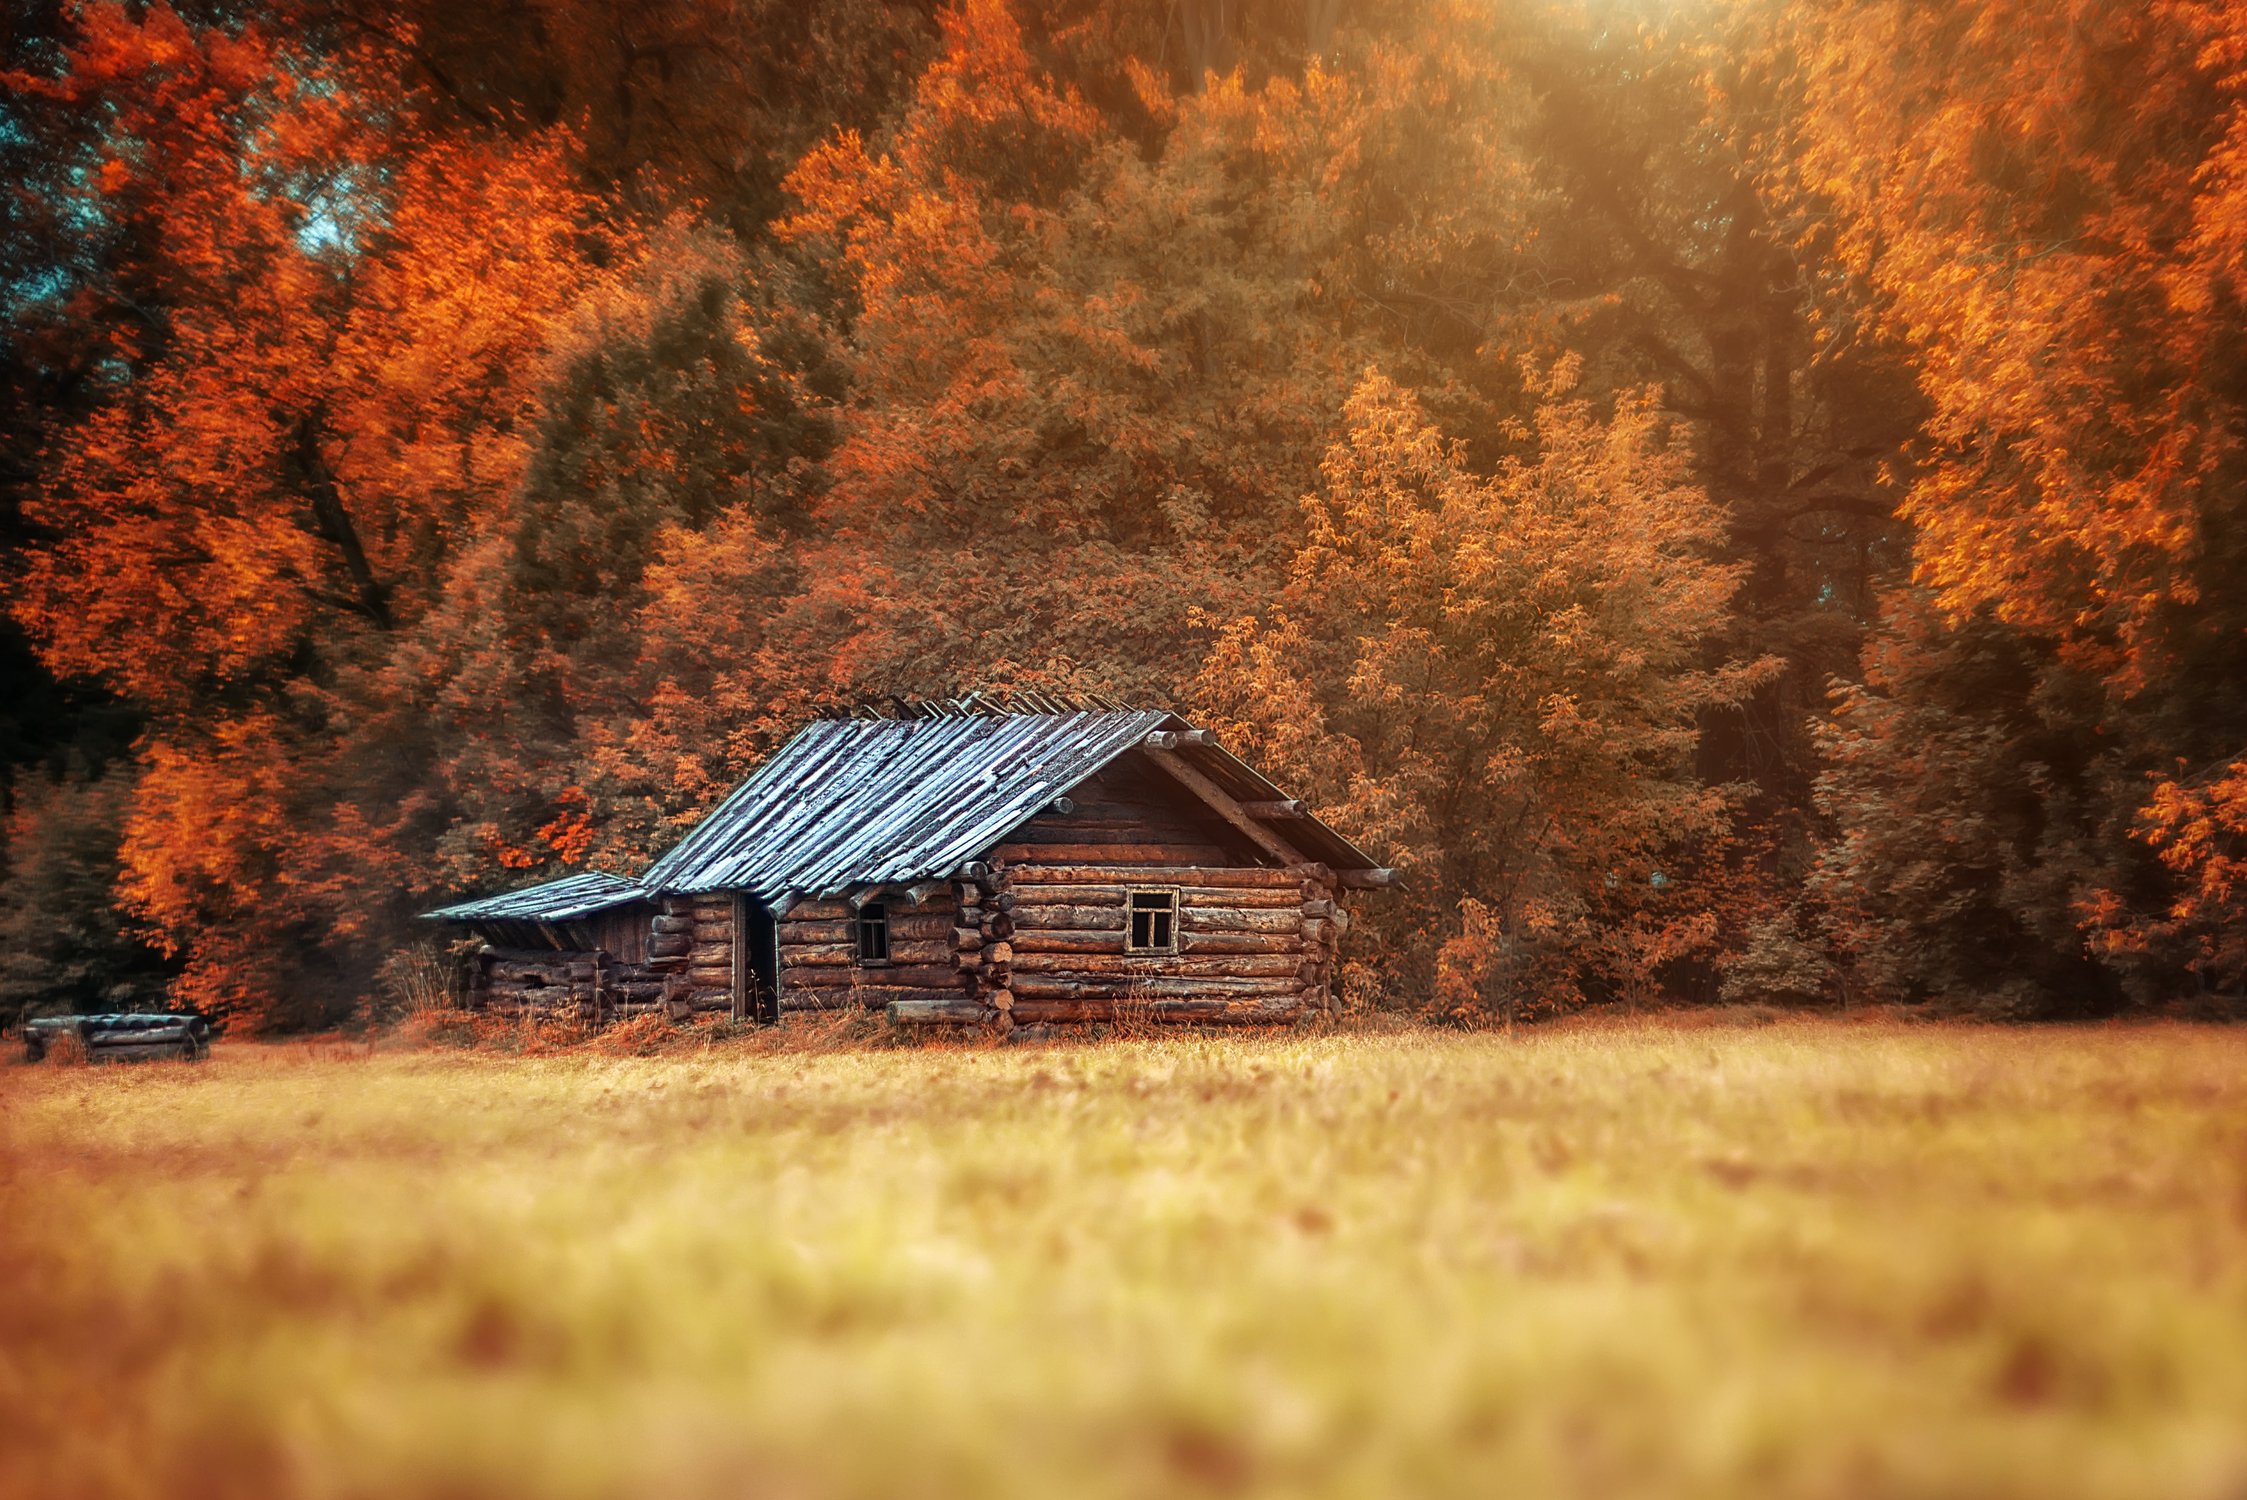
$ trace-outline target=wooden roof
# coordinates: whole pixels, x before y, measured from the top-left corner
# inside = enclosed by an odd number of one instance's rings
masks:
[[[1129,750],[1150,744],[1190,762],[1186,773],[1222,796],[1266,805],[1285,801],[1278,788],[1168,712],[1111,707],[1019,713],[975,703],[968,711],[925,712],[913,717],[822,721],[806,727],[642,876],[644,887],[666,891],[746,890],[769,902],[785,892],[836,895],[855,887],[949,877],[1038,811]],[[1373,870],[1375,862],[1317,819],[1297,815],[1284,825],[1288,843],[1338,870]]]
[[[462,922],[494,920],[551,921],[573,920],[637,901],[651,899],[652,893],[633,881],[602,872],[585,872],[497,895],[455,904],[422,914],[429,919]]]
[[[585,873],[428,912],[440,921],[567,921],[661,894],[742,890],[769,904],[787,892],[834,896],[861,887],[950,877],[1051,803],[1129,751],[1144,747],[1185,789],[1213,804],[1256,842],[1287,847],[1334,869],[1347,883],[1385,883],[1391,874],[1257,773],[1167,710],[1134,709],[1111,700],[1027,697],[891,704],[850,718],[815,721],[790,740],[635,882],[603,873]],[[1253,810],[1287,808],[1285,821],[1264,832]]]

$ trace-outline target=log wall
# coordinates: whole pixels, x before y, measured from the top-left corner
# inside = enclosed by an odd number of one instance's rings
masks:
[[[629,913],[648,924],[642,960],[631,962],[599,946],[600,931],[591,923],[560,924],[535,930],[549,938],[549,947],[521,947],[520,922],[485,934],[487,941],[472,963],[465,999],[469,1007],[518,1016],[526,1011],[598,1025],[627,1017],[662,1012],[682,1017],[698,1012],[726,1012],[733,1004],[733,900],[728,894],[666,897]],[[612,928],[622,914],[609,913],[601,923]]]
[[[1292,1020],[1328,1006],[1343,915],[1335,902],[1334,874],[1324,865],[1304,864],[1277,870],[1251,867],[1037,862],[1008,865],[997,884],[1002,897],[1011,897],[1007,1007],[1012,1021],[1106,1021],[1132,1018],[1187,1022],[1270,1022]],[[1129,892],[1152,889],[1179,893],[1176,954],[1127,954]]]
[[[1134,753],[1119,759],[1013,830],[956,882],[955,960],[965,981],[961,995],[914,997],[890,1011],[900,1021],[993,1024],[1141,1019],[1187,1023],[1288,1021],[1329,1006],[1336,953],[1346,917],[1337,905],[1335,874],[1323,864],[1276,864],[1201,801]],[[1129,891],[1175,889],[1180,897],[1176,953],[1127,954]]]
[[[783,916],[778,927],[779,1007],[783,1012],[885,1007],[896,1002],[945,1004],[968,999],[967,983],[956,955],[960,905],[957,892],[947,885],[913,903],[904,892],[883,892],[879,897],[887,912],[890,958],[888,964],[860,964],[856,958],[855,910],[845,901],[798,900]]]
[[[1012,831],[985,856],[995,866],[1078,862],[1154,866],[1252,866],[1263,862],[1258,852],[1202,802],[1148,764],[1134,750],[1073,788],[1060,805],[1042,811]]]

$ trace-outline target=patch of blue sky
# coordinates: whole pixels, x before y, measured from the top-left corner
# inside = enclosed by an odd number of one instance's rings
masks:
[[[0,292],[0,303],[11,317],[43,305],[56,305],[64,300],[74,283],[66,268],[58,263],[35,269],[6,283],[4,292]]]
[[[293,205],[299,210],[293,233],[299,249],[318,258],[354,258],[364,250],[367,234],[386,217],[389,173],[379,166],[350,162],[280,171],[253,145],[240,164],[254,194]],[[290,76],[292,94],[299,99],[339,100],[345,95],[334,75],[320,66],[316,58],[298,56],[281,62]],[[253,100],[245,115],[245,137],[254,143],[282,106],[280,94]]]
[[[366,165],[350,164],[318,176],[294,173],[292,180],[275,186],[302,209],[294,233],[300,249],[313,256],[356,256],[363,248],[367,232],[383,220],[388,173]]]
[[[65,175],[73,190],[54,199],[55,220],[62,231],[90,241],[106,232],[112,227],[112,218],[105,209],[103,195],[96,184],[97,168],[82,161],[67,168]]]

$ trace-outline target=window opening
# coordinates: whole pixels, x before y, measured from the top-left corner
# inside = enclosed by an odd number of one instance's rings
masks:
[[[869,902],[859,907],[856,918],[856,958],[860,964],[885,964],[890,960],[889,937],[886,907],[883,903]]]
[[[1155,953],[1176,952],[1178,891],[1172,890],[1134,890],[1129,893],[1127,951]]]

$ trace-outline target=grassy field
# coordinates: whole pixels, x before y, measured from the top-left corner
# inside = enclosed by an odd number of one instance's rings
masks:
[[[0,1068],[0,1484],[8,1495],[501,1496],[1679,1495],[2237,1497],[2247,1493],[2247,1031],[2164,1027],[2040,1032],[1791,1022],[1762,1028],[1602,1026],[1503,1037],[1414,1034],[1025,1047],[508,1058],[223,1046],[207,1065]]]

